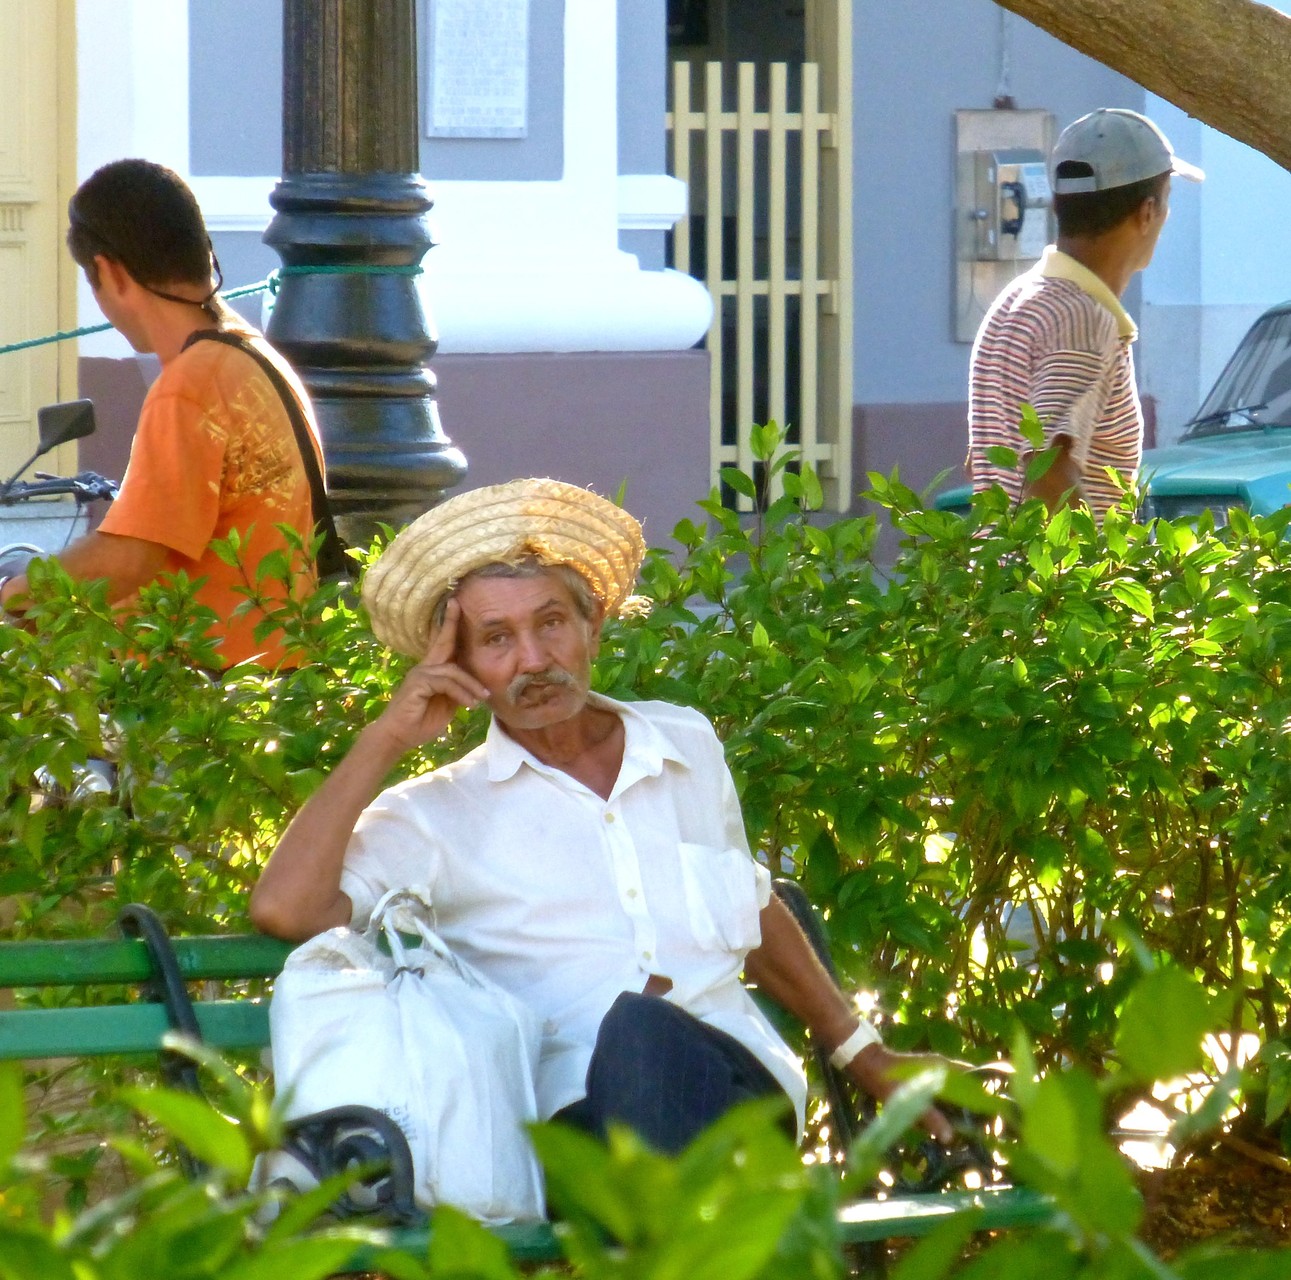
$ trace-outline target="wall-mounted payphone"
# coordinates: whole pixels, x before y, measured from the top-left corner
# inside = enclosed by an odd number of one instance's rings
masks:
[[[954,252],[956,261],[953,330],[956,340],[971,342],[989,305],[1009,281],[1036,261],[1053,238],[1052,194],[1046,165],[1054,131],[1053,116],[1045,111],[1001,109],[957,112]]]
[[[1039,258],[1050,241],[1050,212],[1052,197],[1045,158],[1038,151],[1024,148],[1007,148],[996,151],[981,151],[970,153],[976,197],[975,206],[969,213],[965,239],[972,242],[963,246],[976,260],[1028,262]]]

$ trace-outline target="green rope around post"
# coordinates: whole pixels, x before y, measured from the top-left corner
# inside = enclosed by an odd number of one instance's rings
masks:
[[[0,346],[0,355],[74,339],[109,330],[113,327],[109,323],[105,322],[68,331],[61,331],[53,334]],[[273,288],[273,276],[257,283],[222,292],[220,296],[226,299],[234,299],[266,291]]]
[[[112,327],[108,322],[96,325],[88,326],[69,331],[62,331],[49,335],[0,346],[0,355],[73,339],[104,331]]]
[[[281,277],[315,274],[392,275],[413,277],[422,274],[422,266],[351,264],[282,266],[260,282],[220,292],[220,296],[228,301],[265,292],[277,294]],[[8,344],[0,345],[0,355],[74,339],[109,330],[112,326],[106,322]]]
[[[419,265],[347,264],[303,264],[279,268],[271,277],[271,288],[276,292],[278,279],[289,276],[318,275],[388,275],[414,277],[422,274],[423,268]]]
[[[274,277],[272,273],[267,279],[251,285],[243,286],[230,290],[220,292],[220,296],[225,299],[235,299],[271,290],[274,286]]]

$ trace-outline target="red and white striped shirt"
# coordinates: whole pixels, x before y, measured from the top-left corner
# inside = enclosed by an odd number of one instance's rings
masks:
[[[1073,458],[1080,470],[1082,495],[1098,520],[1119,500],[1120,491],[1106,471],[1110,467],[1128,484],[1136,478],[1142,452],[1143,418],[1135,381],[1130,345],[1138,334],[1134,324],[1108,285],[1073,258],[1050,245],[1037,265],[1013,282],[995,301],[978,331],[970,363],[969,463],[975,491],[999,483],[1015,502],[1021,497],[1024,468],[1007,468],[989,460],[986,450],[1003,444],[1021,455],[1031,448],[1019,431],[1022,403],[1030,403],[1044,426],[1047,441],[1064,434],[1071,438]]]

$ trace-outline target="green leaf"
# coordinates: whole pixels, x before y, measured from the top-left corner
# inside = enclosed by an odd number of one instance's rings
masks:
[[[261,1248],[251,1257],[227,1266],[219,1273],[219,1280],[323,1280],[339,1273],[358,1245],[373,1240],[372,1232],[351,1228],[300,1238],[272,1241]]]
[[[388,1247],[375,1249],[364,1255],[365,1263],[372,1270],[363,1274],[376,1276],[383,1280],[447,1280],[447,1276],[438,1278],[427,1262],[418,1257],[414,1257],[404,1250]]]
[[[1022,1131],[1025,1144],[1041,1163],[1060,1175],[1070,1176],[1079,1166],[1085,1141],[1079,1105],[1068,1084],[1068,1078],[1055,1074],[1042,1078],[1024,1109]]]
[[[1267,1082],[1267,1094],[1263,1120],[1266,1127],[1271,1127],[1279,1121],[1291,1105],[1291,1047],[1283,1041],[1272,1041],[1262,1046],[1259,1053],[1259,1059],[1264,1068]]]
[[[265,1232],[265,1241],[283,1239],[303,1232],[316,1224],[328,1211],[342,1194],[364,1176],[364,1165],[353,1165],[304,1190],[271,1191],[264,1194],[278,1201],[278,1211]]]
[[[1056,447],[1052,447],[1033,454],[1026,464],[1025,475],[1025,485],[1030,486],[1047,474],[1051,470],[1061,451]]]
[[[891,1273],[891,1280],[938,1280],[950,1274],[962,1256],[966,1242],[975,1229],[981,1214],[972,1210],[959,1213],[937,1228],[902,1257],[900,1263]]]
[[[768,463],[775,455],[783,440],[783,432],[775,421],[764,424],[752,424],[750,431],[750,447],[755,460]]]
[[[817,473],[813,467],[808,464],[804,463],[800,472],[800,477],[802,484],[802,501],[806,509],[814,511],[819,510],[824,507],[824,495],[822,486]]]
[[[244,1182],[249,1178],[253,1156],[246,1136],[238,1125],[222,1115],[203,1099],[173,1090],[128,1088],[121,1091],[122,1098],[135,1109],[163,1127],[171,1137],[185,1146],[200,1160],[225,1171],[237,1180]]]
[[[737,468],[731,467],[725,467],[720,470],[721,479],[737,493],[750,499],[755,499],[757,495],[756,483],[752,477]]]
[[[216,540],[210,544],[210,549],[213,554],[226,565],[232,568],[238,568],[240,564],[240,550],[235,536],[231,536],[228,540]]]
[[[166,1049],[189,1059],[205,1070],[218,1086],[222,1105],[235,1108],[239,1118],[250,1115],[255,1109],[256,1091],[219,1052],[203,1042],[177,1031],[168,1031],[163,1035],[162,1043]],[[269,1091],[262,1090],[262,1096],[267,1100]]]
[[[1132,990],[1122,1010],[1116,1036],[1116,1049],[1126,1069],[1139,1079],[1147,1082],[1167,1079],[1199,1069],[1203,1062],[1202,1039],[1215,1026],[1212,1002],[1197,981],[1177,967],[1165,966],[1143,976]]]
[[[564,1213],[589,1216],[609,1233],[621,1239],[631,1238],[632,1226],[631,1206],[625,1203],[613,1181],[609,1154],[603,1146],[587,1134],[558,1123],[535,1125],[531,1131],[533,1144],[545,1171],[549,1199]]]
[[[1129,1235],[1136,1231],[1142,1218],[1143,1209],[1142,1202],[1125,1159],[1109,1144],[1101,1140],[1085,1149],[1075,1172],[1074,1183],[1066,1199],[1067,1206],[1090,1230],[1111,1235]]]
[[[519,1273],[509,1260],[507,1249],[503,1241],[467,1215],[449,1206],[440,1206],[434,1211],[428,1256],[434,1275],[475,1277],[479,1280],[515,1280]]]
[[[707,1212],[699,1222],[680,1222],[661,1244],[651,1274],[659,1280],[750,1280],[761,1272],[771,1258],[804,1199],[805,1187],[747,1191],[726,1201],[717,1211]]]
[[[206,1196],[204,1187],[190,1186],[165,1199],[160,1206],[152,1205],[131,1223],[131,1230],[111,1234],[109,1250],[100,1256],[100,1269],[105,1280],[133,1280],[142,1275],[164,1275],[174,1280],[223,1280],[226,1270],[246,1250],[248,1205],[238,1206]]]
[[[1179,1280],[1288,1280],[1288,1257],[1286,1248],[1263,1250],[1240,1250],[1231,1247],[1211,1246],[1192,1249],[1174,1262],[1174,1271]]]
[[[8,1168],[22,1145],[26,1120],[26,1108],[21,1067],[18,1063],[8,1062],[0,1064],[0,1172]]]
[[[0,1228],[0,1276],[5,1280],[80,1280],[68,1259],[60,1253],[48,1239],[13,1228]]]
[[[1041,448],[1044,443],[1044,427],[1034,407],[1028,403],[1023,402],[1020,407],[1020,413],[1019,432],[1032,448],[1037,449]]]
[[[1134,612],[1151,622],[1155,616],[1155,608],[1151,593],[1140,583],[1124,579],[1119,579],[1111,584],[1112,594]]]
[[[1010,1092],[1014,1099],[1025,1108],[1034,1098],[1038,1089],[1038,1070],[1033,1050],[1022,1028],[1017,1026],[1013,1032],[1011,1060],[1014,1070],[1010,1083]]]
[[[952,1070],[939,1092],[940,1099],[978,1115],[987,1116],[1013,1111],[1013,1102],[1007,1094],[1003,1082],[1010,1082],[1016,1079],[1014,1073],[1000,1064],[994,1064],[1000,1072],[1000,1077],[996,1078],[977,1069]]]
[[[1066,1234],[1055,1231],[1038,1231],[1033,1233],[1011,1233],[968,1262],[955,1273],[955,1280],[1036,1280],[1039,1276],[1047,1280],[1072,1280],[1079,1274],[1082,1280],[1095,1280],[1096,1274],[1081,1266],[1073,1242]]]

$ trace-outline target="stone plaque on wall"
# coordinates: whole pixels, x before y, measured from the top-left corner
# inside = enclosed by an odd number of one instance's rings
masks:
[[[427,136],[442,138],[525,138],[527,131],[529,0],[431,0],[430,81],[427,114]]]

